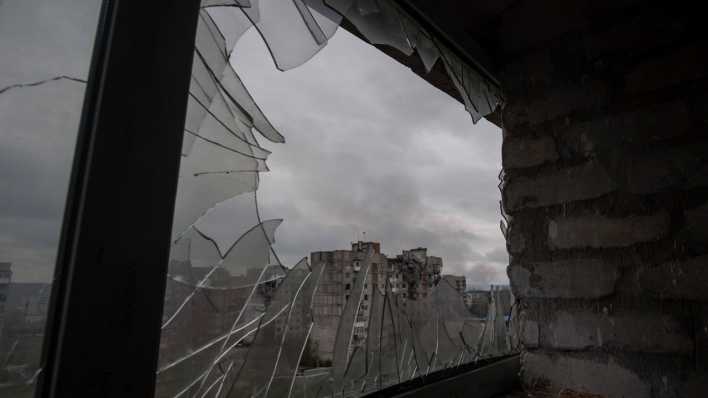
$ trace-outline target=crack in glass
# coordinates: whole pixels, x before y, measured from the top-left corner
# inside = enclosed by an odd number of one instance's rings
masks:
[[[267,161],[271,152],[260,145],[256,135],[278,144],[286,141],[267,119],[229,62],[234,47],[245,32],[254,27],[265,43],[277,69],[285,71],[305,63],[327,44],[345,17],[370,43],[389,45],[408,55],[417,52],[427,72],[441,59],[474,122],[494,110],[502,100],[496,88],[431,35],[392,1],[336,0],[203,0],[198,22],[173,228],[156,397],[301,397],[358,396],[437,371],[453,368],[489,355],[510,352],[511,347],[500,342],[506,331],[503,316],[494,317],[502,308],[495,298],[491,319],[477,320],[467,311],[461,295],[445,281],[425,279],[426,264],[409,260],[414,277],[427,284],[423,296],[407,296],[392,282],[396,273],[371,260],[370,253],[361,252],[345,299],[338,313],[331,348],[321,347],[320,331],[333,327],[316,314],[315,302],[334,299],[328,289],[342,281],[324,262],[309,263],[305,258],[291,268],[282,264],[274,248],[276,230],[282,220],[261,220],[258,202],[259,173],[268,171]],[[320,360],[317,349],[331,349],[332,361]]]

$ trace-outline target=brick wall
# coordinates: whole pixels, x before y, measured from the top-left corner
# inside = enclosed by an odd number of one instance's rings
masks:
[[[498,58],[503,66],[502,83],[507,101],[502,109],[504,182],[503,205],[510,218],[507,240],[512,259],[508,272],[515,295],[520,301],[521,335],[524,346],[522,378],[527,385],[544,386],[555,394],[564,389],[610,397],[708,397],[708,42],[699,13],[672,3],[657,7],[634,1],[602,2],[520,1],[500,15]]]

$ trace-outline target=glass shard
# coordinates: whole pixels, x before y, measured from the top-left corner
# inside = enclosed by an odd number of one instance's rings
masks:
[[[444,281],[433,278],[425,259],[406,258],[407,275],[403,280],[379,261],[358,252],[346,268],[319,260],[310,267],[305,259],[289,270],[281,264],[274,247],[275,232],[282,220],[261,220],[258,202],[259,173],[269,171],[266,162],[271,153],[258,143],[256,131],[271,142],[282,143],[284,139],[263,113],[229,62],[235,44],[254,25],[265,42],[278,70],[288,70],[307,61],[326,45],[345,16],[371,43],[391,46],[408,55],[415,49],[429,72],[440,57],[474,121],[493,111],[501,99],[497,91],[479,74],[442,45],[393,2],[386,0],[250,0],[204,0],[198,23],[174,221],[156,396],[163,397],[283,396],[288,397],[360,396],[413,378],[511,350],[500,297],[492,300],[489,319],[475,319],[467,310],[458,291]]]
[[[332,8],[324,3],[324,0],[302,0],[308,7],[320,30],[324,33],[325,37],[329,39],[334,35],[342,20],[343,16]]]
[[[201,8],[214,7],[251,7],[251,0],[201,0]]]
[[[315,20],[309,15],[307,21],[303,19],[300,9],[296,6],[294,1],[266,0],[259,0],[260,19],[256,20],[253,11],[253,7],[241,9],[251,20],[263,38],[269,50],[277,68],[284,71],[298,66],[309,60],[323,47],[325,42],[318,43],[311,30],[312,26],[307,25]]]
[[[357,7],[349,7],[344,15],[362,34],[370,43],[388,45],[398,50],[407,55],[411,55],[413,50],[404,30],[402,24],[397,6],[390,2],[383,1],[378,3],[380,8],[379,12],[373,12],[362,14]],[[324,0],[334,8],[341,12],[346,8],[338,4],[331,3],[326,0]],[[341,10],[336,8],[341,6]]]
[[[230,388],[230,396],[251,396],[268,397],[273,387],[278,394],[282,394],[283,390],[290,385],[290,380],[299,363],[301,348],[305,341],[305,329],[301,322],[309,306],[308,300],[312,297],[310,289],[314,286],[308,283],[312,275],[305,259],[291,269],[274,292],[255,338],[248,348],[248,356]],[[281,377],[275,382],[276,375]],[[283,384],[282,377],[286,379]]]

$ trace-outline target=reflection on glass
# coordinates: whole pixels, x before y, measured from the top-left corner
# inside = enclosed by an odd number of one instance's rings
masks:
[[[0,396],[22,397],[32,395],[39,366],[41,349],[65,201],[85,87],[101,0],[5,0],[0,3],[0,126]]]

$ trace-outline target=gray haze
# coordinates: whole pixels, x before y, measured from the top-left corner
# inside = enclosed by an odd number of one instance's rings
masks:
[[[497,176],[501,167],[501,131],[484,120],[474,126],[462,105],[428,84],[401,65],[341,29],[324,49],[304,66],[285,72],[276,71],[263,43],[254,31],[249,31],[237,46],[232,62],[257,101],[286,139],[286,145],[265,143],[274,152],[269,159],[270,172],[262,174],[259,198],[263,218],[285,218],[276,235],[276,249],[283,262],[291,265],[311,251],[345,249],[354,238],[382,241],[382,250],[389,255],[418,246],[428,247],[430,254],[443,257],[445,273],[465,274],[471,284],[507,283],[505,268],[508,261],[503,237],[499,229],[499,194]]]

